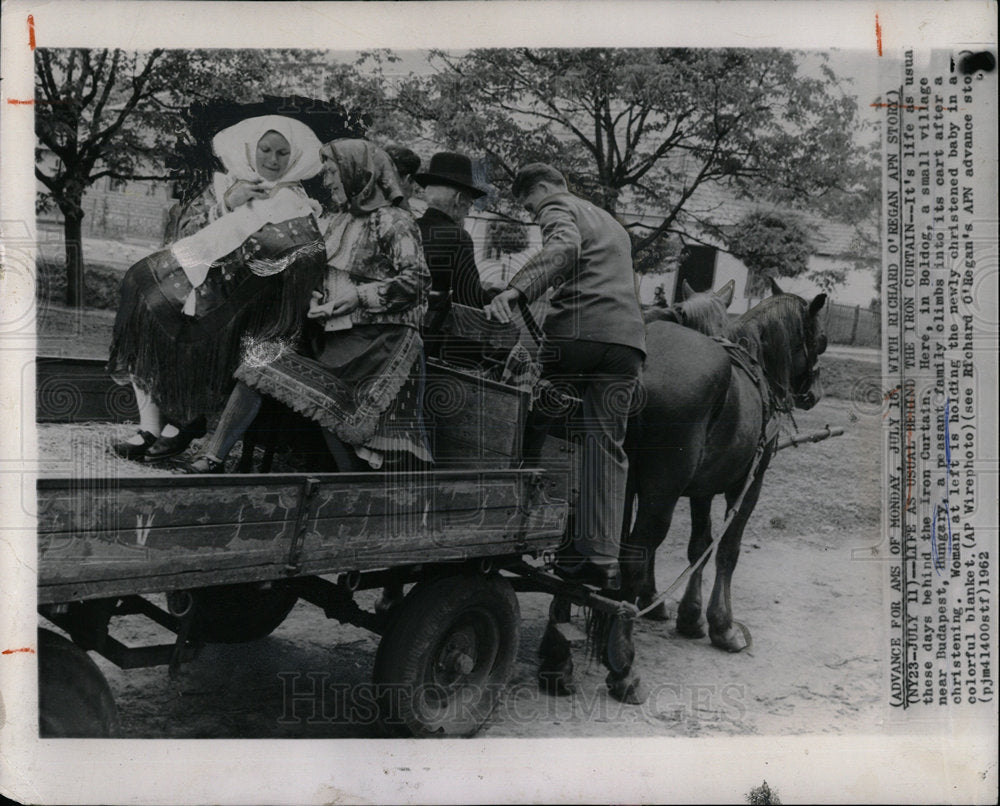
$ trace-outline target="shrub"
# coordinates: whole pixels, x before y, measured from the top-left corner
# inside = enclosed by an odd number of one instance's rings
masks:
[[[765,780],[761,785],[750,790],[746,797],[746,802],[754,806],[766,806],[770,804],[781,804],[777,791],[771,788]]]
[[[87,264],[84,273],[84,307],[113,310],[117,308],[119,299],[119,286],[124,273],[119,269],[99,264]],[[63,304],[66,296],[66,269],[61,263],[45,259],[40,256],[37,262],[36,298],[40,301],[45,301]]]

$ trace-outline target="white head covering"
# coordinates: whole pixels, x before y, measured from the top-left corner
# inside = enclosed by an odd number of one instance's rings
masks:
[[[285,184],[311,178],[320,172],[323,164],[318,153],[322,145],[313,130],[300,121],[280,115],[265,115],[257,118],[248,118],[220,132],[212,138],[212,149],[221,161],[227,173],[215,175],[216,198],[220,198],[239,179],[249,182],[262,182],[265,188],[278,183]],[[273,181],[265,179],[257,171],[257,144],[264,135],[272,131],[277,132],[289,142],[288,166],[283,174]]]
[[[216,173],[214,179],[215,198],[223,200],[226,192],[239,180],[258,182],[265,188],[274,188],[268,198],[254,200],[224,215],[198,232],[174,243],[170,249],[195,289],[205,281],[211,263],[232,251],[264,225],[321,213],[319,205],[291,189],[300,181],[316,175],[323,168],[320,154],[321,144],[313,131],[305,124],[285,116],[269,115],[244,120],[219,132],[213,139],[213,149],[225,168],[227,173]],[[290,148],[289,161],[285,172],[276,180],[267,180],[258,173],[256,163],[257,142],[269,131],[276,131],[288,141]],[[194,294],[193,290],[184,304],[184,312],[193,312]]]
[[[319,172],[322,166],[320,155],[321,144],[313,130],[300,121],[277,115],[268,115],[244,120],[217,133],[213,139],[213,150],[221,161],[229,177],[229,186],[236,180],[259,181],[271,184],[258,173],[256,163],[256,151],[259,140],[269,131],[279,132],[290,144],[289,161],[285,172],[276,181],[283,183],[295,182],[313,177]]]

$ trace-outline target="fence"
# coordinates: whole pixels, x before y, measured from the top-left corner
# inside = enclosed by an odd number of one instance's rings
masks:
[[[881,313],[865,308],[835,303],[829,303],[825,308],[825,317],[824,326],[829,343],[864,347],[877,348],[881,347]]]

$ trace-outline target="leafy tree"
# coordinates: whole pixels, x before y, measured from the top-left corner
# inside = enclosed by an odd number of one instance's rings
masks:
[[[642,274],[675,270],[682,259],[683,245],[680,239],[675,237],[663,237],[649,243],[642,249],[637,248],[638,242],[643,238],[643,231],[634,229],[630,231],[633,248],[633,268],[637,273]]]
[[[191,103],[225,93],[229,97],[248,97],[267,88],[268,64],[265,56],[255,51],[169,51],[129,52],[118,49],[38,49],[35,53],[36,104],[35,123],[37,139],[35,175],[43,187],[37,203],[41,210],[55,203],[64,218],[68,306],[80,306],[83,300],[82,201],[85,189],[103,177],[118,179],[166,179],[165,157],[185,127],[182,112]]]
[[[422,126],[425,137],[491,159],[495,183],[509,184],[518,166],[534,159],[553,163],[566,173],[571,189],[616,215],[624,211],[646,213],[656,221],[635,224],[634,251],[638,256],[665,235],[722,238],[726,222],[720,218],[718,197],[746,196],[842,216],[858,209],[856,198],[870,166],[851,140],[856,120],[856,101],[840,91],[836,75],[824,67],[817,78],[800,72],[800,55],[785,50],[597,49],[530,49],[474,50],[459,56],[437,51],[430,57],[436,72],[397,81],[375,106],[384,122],[408,117]]]
[[[808,279],[812,280],[822,291],[832,296],[835,289],[841,286],[846,280],[848,271],[846,267],[838,267],[834,268],[829,268],[819,269],[812,271],[807,275]]]
[[[500,258],[505,255],[516,254],[526,249],[529,243],[528,233],[525,225],[517,221],[502,219],[497,219],[490,222],[487,229],[486,242],[486,248],[487,256],[493,258]]]
[[[813,248],[808,232],[794,219],[767,212],[754,212],[745,217],[727,236],[728,246],[731,253],[744,263],[748,270],[747,296],[752,298],[766,296],[769,278],[800,276],[807,270],[808,260]]]

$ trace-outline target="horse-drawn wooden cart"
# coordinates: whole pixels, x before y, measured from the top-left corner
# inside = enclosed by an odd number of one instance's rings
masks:
[[[86,651],[95,651],[124,669],[191,661],[203,643],[250,641],[267,635],[278,626],[299,599],[321,607],[327,616],[381,634],[373,675],[383,721],[410,735],[466,735],[477,731],[495,705],[512,670],[519,639],[518,590],[543,590],[609,609],[618,606],[580,586],[569,585],[526,561],[552,552],[562,541],[573,484],[572,449],[557,438],[548,441],[539,466],[520,467],[520,442],[528,399],[523,391],[442,365],[429,367],[427,397],[439,396],[434,406],[437,469],[418,472],[40,478],[38,482],[38,612],[70,636],[39,630],[40,729],[43,736],[116,735],[117,716],[109,687]],[[115,618],[139,614],[174,632],[176,641],[159,646],[130,647],[115,637]],[[415,583],[401,604],[385,612],[363,610],[353,593],[389,583]],[[40,388],[59,368],[51,361],[40,375]],[[86,376],[77,361],[72,377]]]
[[[70,634],[76,646],[49,634],[40,641],[42,733],[66,734],[75,728],[58,720],[92,711],[88,728],[114,729],[107,687],[82,650],[96,650],[120,665],[180,664],[201,642],[250,640],[274,630],[298,598],[321,606],[327,615],[383,635],[373,670],[385,718],[413,734],[469,734],[479,727],[497,702],[513,662],[518,633],[516,590],[541,590],[558,595],[543,642],[540,678],[565,686],[573,664],[559,624],[569,620],[567,601],[592,606],[591,637],[608,669],[609,692],[624,702],[641,702],[631,637],[631,620],[658,606],[652,566],[678,497],[689,496],[700,513],[689,547],[689,566],[667,592],[687,581],[677,618],[680,633],[702,636],[701,573],[715,547],[717,576],[706,614],[712,642],[727,651],[742,650],[728,592],[744,526],[756,502],[767,464],[780,447],[774,425],[779,414],[816,405],[819,358],[827,344],[818,315],[826,295],[807,301],[776,288],[775,295],[740,318],[730,331],[733,341],[716,340],[666,321],[648,325],[645,395],[633,440],[627,501],[638,500],[634,528],[623,539],[623,602],[607,600],[585,587],[564,582],[525,561],[555,550],[562,541],[575,490],[576,463],[571,447],[551,432],[537,460],[525,467],[521,445],[530,393],[447,365],[429,363],[425,402],[433,423],[435,470],[418,473],[305,474],[140,478],[64,478],[39,481],[39,603],[42,614]],[[174,645],[132,651],[115,640],[107,629],[115,615],[143,613],[177,633]],[[361,610],[352,592],[402,580],[416,583],[400,606],[386,615]],[[729,510],[719,541],[712,539],[709,513],[713,495],[725,493]],[[154,591],[168,593],[166,611],[143,598]],[[91,680],[87,691],[75,691],[67,681]],[[79,395],[80,406],[100,403],[93,394]]]

